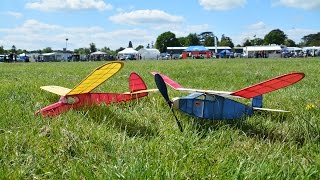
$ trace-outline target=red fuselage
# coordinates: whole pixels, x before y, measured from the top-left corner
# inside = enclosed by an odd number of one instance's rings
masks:
[[[43,108],[40,110],[36,112],[36,114],[40,114],[44,117],[53,117],[58,115],[70,109],[79,109],[84,107],[88,107],[96,105],[105,104],[110,104],[124,102],[129,101],[143,97],[148,95],[148,92],[143,92],[145,93],[130,94],[108,93],[90,93],[74,95],[65,96],[61,96],[59,102],[55,103]]]

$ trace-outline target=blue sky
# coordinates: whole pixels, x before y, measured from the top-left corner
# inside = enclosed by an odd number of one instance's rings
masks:
[[[320,0],[158,0],[40,0],[1,0],[0,13],[0,43],[5,49],[9,49],[14,45],[19,49],[33,50],[46,48],[59,49],[66,47],[66,39],[68,37],[67,48],[72,50],[76,48],[88,47],[91,42],[95,43],[97,48],[109,47],[114,50],[120,47],[127,47],[130,40],[134,47],[151,43],[156,41],[157,36],[164,32],[169,31],[175,33],[177,37],[186,36],[190,33],[200,33],[206,31],[212,31],[219,39],[223,33],[232,39],[235,44],[242,44],[247,38],[252,39],[255,34],[258,38],[262,38],[273,29],[279,28],[298,44],[302,37],[309,34],[320,32]]]

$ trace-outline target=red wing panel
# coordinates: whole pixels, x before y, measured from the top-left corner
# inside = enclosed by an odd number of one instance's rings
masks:
[[[304,73],[298,73],[293,73],[282,75],[266,81],[248,87],[231,93],[231,95],[238,96],[245,98],[252,98],[256,96],[264,94],[283,88],[293,84],[299,81],[305,77]]]
[[[163,79],[165,83],[174,89],[183,88],[183,86],[182,86],[165,75],[155,72],[151,72],[151,74],[156,75],[154,74],[159,74]]]
[[[134,72],[130,74],[129,81],[129,86],[130,92],[134,92],[142,90],[146,90],[147,88],[147,87],[144,81],[143,80],[137,73]]]

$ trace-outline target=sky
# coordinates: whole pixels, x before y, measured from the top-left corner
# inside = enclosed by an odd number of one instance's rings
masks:
[[[132,41],[133,47],[140,45],[146,46],[155,42],[158,36],[162,33],[169,31],[173,32],[177,37],[184,37],[191,33],[200,33],[206,31],[211,31],[220,39],[223,34],[231,38],[235,45],[241,44],[247,39],[262,38],[273,29],[280,29],[291,39],[299,43],[302,37],[306,35],[320,32],[320,0],[1,0],[0,7],[0,45],[9,50],[14,44],[17,49],[35,50],[50,47],[55,50],[61,50],[65,48],[72,50],[89,46],[93,42],[97,48],[108,47],[113,50],[128,46],[128,42]]]

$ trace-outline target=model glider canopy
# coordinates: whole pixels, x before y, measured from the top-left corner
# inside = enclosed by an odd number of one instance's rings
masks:
[[[299,81],[305,77],[304,73],[300,73],[294,72],[296,73],[291,73],[279,76],[263,82],[256,84],[240,90],[234,92],[229,95],[244,97],[242,98],[252,98],[256,96],[264,94],[283,88],[293,84]]]
[[[65,95],[72,95],[88,93],[95,89],[96,88],[104,82],[110,78],[119,71],[123,67],[123,63],[121,62],[114,62],[106,64],[105,64],[97,68],[89,75],[79,84],[75,87],[69,92]]]

